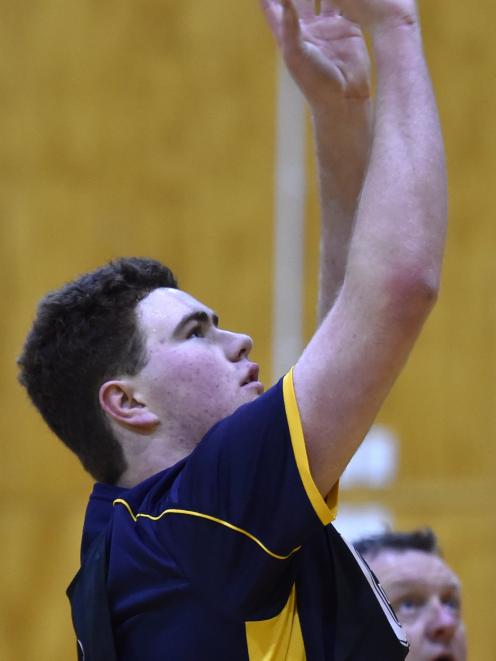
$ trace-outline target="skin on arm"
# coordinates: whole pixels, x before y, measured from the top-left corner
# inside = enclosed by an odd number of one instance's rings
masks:
[[[294,381],[312,474],[321,493],[325,496],[339,477],[372,423],[382,403],[402,368],[437,295],[444,243],[446,219],[446,188],[443,146],[435,102],[423,52],[416,6],[413,0],[338,0],[332,5],[371,34],[377,74],[377,94],[370,156],[349,244],[343,283],[335,302],[294,368]],[[286,3],[285,21],[293,20]]]

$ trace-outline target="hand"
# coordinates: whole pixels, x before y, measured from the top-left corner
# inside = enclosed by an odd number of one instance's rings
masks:
[[[368,100],[370,96],[370,62],[366,45],[360,27],[340,14],[336,7],[337,3],[326,0],[322,0],[320,14],[316,14],[314,0],[262,0],[262,7],[273,32],[278,42],[289,71],[314,110],[338,99],[359,99]]]

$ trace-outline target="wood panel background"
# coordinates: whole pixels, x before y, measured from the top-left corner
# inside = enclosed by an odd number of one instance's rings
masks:
[[[0,339],[3,440],[1,447],[0,505],[1,565],[0,658],[11,661],[63,661],[76,656],[64,590],[77,567],[80,529],[90,481],[77,462],[44,427],[17,384],[15,362],[40,295],[75,275],[120,255],[148,255],[163,260],[178,271],[181,286],[220,311],[225,326],[251,333],[266,382],[270,377],[270,344],[275,86],[275,50],[255,2],[176,3],[156,0],[33,0],[15,3],[0,0],[0,289],[3,305]],[[494,82],[495,48],[487,28],[496,17],[493,3],[482,0],[474,7],[439,0],[422,4],[427,49],[438,94],[448,148],[452,220],[441,299],[410,362],[379,418],[402,438],[400,477],[395,487],[379,494],[357,493],[347,496],[352,501],[378,497],[393,510],[397,524],[405,528],[429,522],[439,532],[446,554],[463,579],[472,660],[491,661],[496,534],[494,512],[496,396],[495,358],[496,200],[494,196],[496,89]],[[309,190],[306,277],[315,286],[317,216],[314,190]],[[307,335],[314,319],[314,287],[309,286],[306,304]]]

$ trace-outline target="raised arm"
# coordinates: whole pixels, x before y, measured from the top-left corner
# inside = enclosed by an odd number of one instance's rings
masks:
[[[444,242],[446,218],[446,188],[443,146],[435,103],[423,53],[418,15],[414,0],[337,0],[334,4],[351,20],[370,32],[377,73],[377,90],[371,151],[349,247],[343,284],[335,303],[295,366],[294,380],[312,474],[322,494],[326,495],[339,477],[373,421],[384,399],[402,368],[437,295]]]
[[[316,14],[314,0],[295,0],[295,4],[273,0],[262,0],[262,5],[282,52],[289,71],[307,99],[313,119],[320,189],[321,213],[321,232],[318,313],[319,322],[324,318],[342,286],[352,227],[370,148],[370,62],[363,36],[359,26],[340,15],[330,2],[322,2],[320,14]]]

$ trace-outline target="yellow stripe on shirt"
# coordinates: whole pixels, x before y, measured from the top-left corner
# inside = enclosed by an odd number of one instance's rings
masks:
[[[281,555],[272,551],[265,546],[262,541],[250,533],[226,521],[209,515],[194,511],[174,508],[170,508],[163,511],[159,515],[154,515],[143,513],[139,513],[135,514],[129,504],[124,500],[119,498],[113,501],[114,506],[118,504],[124,506],[134,521],[137,522],[139,518],[145,518],[153,521],[157,521],[166,515],[171,514],[179,514],[196,517],[208,520],[224,526],[234,531],[244,535],[253,541],[266,553],[272,557],[279,560],[286,560],[295,553],[300,550],[301,546],[296,547],[286,555]]]
[[[337,516],[338,482],[333,488],[325,501],[314,482],[310,470],[299,410],[294,389],[293,374],[293,368],[285,376],[283,380],[283,393],[286,412],[294,454],[299,472],[307,495],[316,513],[324,525],[328,524]]]

